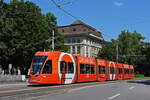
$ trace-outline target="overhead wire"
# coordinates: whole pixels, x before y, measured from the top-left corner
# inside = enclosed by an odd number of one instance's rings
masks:
[[[70,13],[70,12],[67,11],[60,6],[64,5],[62,4],[60,5],[55,2],[55,0],[51,0],[54,5],[59,9],[61,10],[65,13],[73,18],[73,19],[78,20],[79,20],[79,18],[78,18]],[[126,27],[132,26],[136,24],[140,24],[145,22],[142,21],[141,21],[134,23],[126,24],[120,25],[122,26],[128,28]],[[104,34],[105,33],[106,33],[106,31],[105,31],[103,27],[102,26],[102,31],[103,29],[104,33],[101,33],[106,37],[107,37],[111,39],[112,37],[112,36]],[[64,4],[68,4],[72,2],[67,2],[64,0],[57,0],[59,1],[66,2]],[[107,33],[111,33],[113,32],[108,32]],[[82,19],[80,19],[80,20],[81,20]]]
[[[72,15],[72,14],[61,7],[61,5],[59,5],[53,0],[51,0],[52,2],[56,7],[64,12],[73,18],[73,19],[78,20],[79,20],[76,16]],[[63,0],[63,1],[64,1],[65,0]]]

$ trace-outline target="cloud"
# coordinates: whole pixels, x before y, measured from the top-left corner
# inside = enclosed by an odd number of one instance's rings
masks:
[[[121,2],[116,2],[118,1],[114,2],[114,5],[119,7],[125,5]]]

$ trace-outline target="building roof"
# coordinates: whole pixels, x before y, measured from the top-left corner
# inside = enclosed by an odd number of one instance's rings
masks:
[[[99,32],[99,31],[87,24],[86,24],[83,22],[79,20],[76,20],[75,22],[70,25],[83,25],[93,30],[94,31]],[[101,32],[100,31],[100,33],[101,33]]]
[[[70,31],[64,32],[64,35],[87,35],[92,34],[101,38],[103,38],[102,35],[102,33],[97,30],[89,25],[87,24],[86,24],[80,20],[76,20],[76,21],[69,25],[64,26],[60,26],[57,28],[66,28],[68,31],[69,27],[78,26],[82,25],[83,26],[91,30],[92,31],[88,31],[84,32],[83,31],[71,32]]]

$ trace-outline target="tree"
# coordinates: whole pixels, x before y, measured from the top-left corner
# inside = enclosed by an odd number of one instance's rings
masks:
[[[119,50],[119,62],[121,63],[125,63],[134,65],[137,69],[136,71],[142,73],[143,71],[141,67],[139,66],[142,65],[144,61],[145,63],[146,57],[141,55],[143,55],[142,49],[143,51],[143,47],[145,43],[142,40],[146,39],[139,33],[138,33],[135,31],[132,33],[128,31],[124,31],[126,30],[122,31],[121,33],[116,40],[112,39],[110,43],[109,41],[107,44],[106,43],[100,52],[99,51],[98,56],[99,58],[109,60],[116,61],[116,47],[118,44]]]
[[[104,59],[107,60],[115,61],[116,59],[116,43],[117,45],[116,40],[112,39],[111,42],[106,42],[102,49],[98,52],[98,58]]]
[[[68,51],[68,47],[67,47],[64,45],[65,41],[64,40],[64,36],[59,33],[56,26],[57,26],[57,21],[55,16],[51,13],[47,13],[45,16],[46,21],[47,21],[49,26],[51,27],[50,32],[51,32],[50,36],[52,36],[52,30],[54,30],[55,34],[54,33],[55,37],[55,50],[57,51],[61,51],[65,52]],[[51,46],[52,43],[51,42],[53,41],[49,42]],[[50,51],[52,49],[51,47]]]
[[[41,13],[41,9],[33,3],[29,1],[24,2],[24,0],[19,1],[17,0],[13,0],[15,1],[8,3],[4,3],[8,6],[4,6],[0,8],[3,9],[4,13],[0,15],[0,27],[2,27],[0,31],[0,55],[4,55],[0,57],[0,64],[3,66],[8,66],[9,63],[13,64],[14,67],[20,67],[22,74],[25,74],[25,70],[27,70],[30,66],[31,60],[35,52],[39,51],[48,50],[50,49],[49,44],[48,45],[45,41],[50,38],[51,38],[52,30],[54,29],[56,33],[56,37],[58,34],[58,42],[60,39],[60,43],[62,44],[64,43],[64,39],[57,31],[57,23],[56,18],[53,14],[49,13],[45,15]],[[61,46],[57,46],[60,48],[61,48]],[[4,17],[6,18],[1,18]]]
[[[13,25],[11,24],[12,20],[11,18],[8,18],[7,13],[10,13],[8,12],[9,10],[9,5],[1,0],[0,3],[0,56],[1,54],[0,58],[0,62],[1,60],[0,64],[4,66],[3,68],[8,68],[6,67],[8,62],[9,62],[9,55],[13,53],[12,51],[13,51],[12,49],[8,52],[7,53],[8,47],[10,45],[9,42],[8,42],[11,37],[12,36],[8,33],[12,33],[13,31],[12,29]]]

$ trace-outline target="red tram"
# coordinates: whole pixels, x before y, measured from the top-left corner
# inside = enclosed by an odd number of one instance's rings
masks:
[[[106,61],[101,59],[97,59],[97,81],[105,81],[106,79],[106,74],[107,76],[106,71],[107,67],[106,66]]]
[[[119,63],[117,64],[118,74],[118,80],[123,80],[123,75],[124,71],[123,68],[123,64]]]
[[[129,74],[130,71],[129,70],[130,66],[126,64],[123,64],[124,72],[124,76],[123,74],[124,79],[130,79],[130,74],[129,76],[130,72]]]
[[[77,82],[85,82],[92,81],[96,81],[96,75],[95,70],[96,72],[96,66],[95,59],[93,58],[85,57],[81,56],[77,56],[77,70],[78,68],[77,73]]]
[[[134,77],[134,67],[131,65],[122,64],[118,64],[114,62],[102,60],[103,59],[98,59],[80,56],[75,56],[75,55],[62,52],[52,51],[54,52],[36,52],[33,58],[33,60],[31,64],[30,71],[29,83],[34,84],[69,84],[77,82],[82,82],[99,81],[112,80],[133,79]]]
[[[117,80],[117,67],[115,62],[107,61],[107,80]]]
[[[129,75],[130,79],[132,79],[134,78],[134,69],[133,65],[130,65],[130,77]]]

